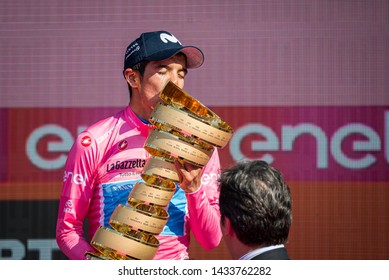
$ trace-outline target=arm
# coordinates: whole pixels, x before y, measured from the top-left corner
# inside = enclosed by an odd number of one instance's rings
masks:
[[[70,259],[85,259],[85,253],[88,251],[94,251],[89,243],[84,237],[83,224],[84,220],[88,213],[89,206],[93,193],[93,173],[97,147],[95,142],[89,133],[83,131],[79,136],[71,149],[66,163],[57,221],[56,234],[57,244],[64,254]],[[80,143],[85,136],[90,138],[92,142],[88,145]]]
[[[186,193],[188,204],[188,210],[191,228],[194,235],[198,241],[205,249],[209,250],[218,246],[222,237],[220,226],[220,216],[218,200],[219,194],[217,179],[220,173],[220,163],[217,149],[215,149],[214,153],[206,166],[202,170],[194,167],[185,166],[186,171],[180,168],[179,172],[182,177],[186,177],[186,179],[180,180],[180,185]]]

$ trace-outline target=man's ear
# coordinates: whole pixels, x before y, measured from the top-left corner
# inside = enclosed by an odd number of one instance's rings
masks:
[[[137,88],[138,86],[138,82],[137,84],[138,78],[139,73],[135,71],[130,68],[127,68],[124,72],[124,76],[127,82],[132,88]]]
[[[235,236],[235,233],[233,229],[230,221],[228,217],[224,217],[224,233],[229,236],[231,237]]]

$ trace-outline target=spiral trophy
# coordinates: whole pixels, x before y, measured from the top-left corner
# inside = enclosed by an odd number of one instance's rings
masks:
[[[179,177],[173,162],[177,160],[182,163],[187,162],[202,167],[206,165],[212,155],[215,148],[223,148],[229,141],[233,133],[232,127],[209,109],[170,81],[165,86],[160,95],[162,102],[157,105],[151,114],[150,121],[155,127],[151,132],[146,140],[144,147],[151,156],[148,160],[141,176],[143,181],[137,182],[129,195],[126,205],[119,204],[115,209],[109,220],[109,224],[112,228],[101,226],[96,232],[90,243],[97,252],[86,252],[87,259],[111,260],[144,260],[153,259],[159,246],[158,236],[163,229],[169,218],[166,208],[175,192]]]

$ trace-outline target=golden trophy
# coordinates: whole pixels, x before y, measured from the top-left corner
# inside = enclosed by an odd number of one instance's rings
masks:
[[[159,246],[158,236],[163,229],[169,218],[166,208],[175,192],[177,183],[179,179],[174,163],[177,159],[180,163],[187,162],[202,167],[206,165],[213,153],[215,147],[222,148],[227,144],[233,133],[233,128],[205,106],[171,82],[168,82],[160,94],[162,102],[157,105],[151,114],[150,121],[155,127],[149,134],[144,146],[151,156],[148,160],[141,175],[143,181],[137,182],[129,195],[126,205],[119,204],[115,209],[109,220],[110,228],[102,226],[98,229],[92,239],[91,244],[97,252],[87,252],[85,256],[89,259],[108,260],[152,260]]]

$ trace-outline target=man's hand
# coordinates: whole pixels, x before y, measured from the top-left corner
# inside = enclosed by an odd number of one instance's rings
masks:
[[[183,189],[185,193],[191,193],[196,191],[200,188],[201,180],[202,168],[186,162],[185,161],[182,165],[179,161],[175,160],[175,166],[177,170],[179,177],[179,181],[181,189]]]

